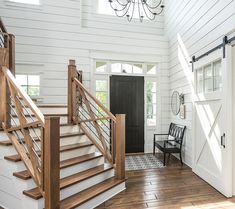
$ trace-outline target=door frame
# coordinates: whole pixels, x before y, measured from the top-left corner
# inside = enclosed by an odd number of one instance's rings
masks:
[[[232,196],[233,190],[232,186],[233,184],[232,170],[233,170],[232,147],[233,143],[232,142],[233,133],[232,128],[232,114],[231,114],[233,110],[232,107],[232,49],[230,45],[226,45],[225,52],[226,56],[225,59],[222,59],[222,64],[226,70],[227,73],[223,76],[222,77],[222,85],[226,87],[226,91],[224,95],[223,93],[223,101],[225,97],[226,98],[227,98],[225,103],[223,104],[226,104],[226,109],[228,110],[225,115],[226,119],[227,117],[226,124],[226,130],[223,131],[226,133],[226,150],[228,157],[228,161],[227,161],[225,166],[228,168],[229,172],[227,175],[226,187],[228,188],[232,187],[228,191],[224,191],[225,196],[230,197]],[[196,98],[197,94],[196,89],[196,70],[192,73],[193,89],[193,96],[192,100],[193,105],[192,110],[193,110],[192,119],[192,151],[193,163],[192,170],[195,171],[196,163],[195,155],[196,144],[195,146],[196,138],[196,133],[195,129],[196,121]],[[202,62],[201,60],[201,65],[204,66],[215,61],[220,58],[222,58],[222,51],[221,49],[209,54]]]
[[[91,63],[92,71],[90,75],[91,76],[91,80],[90,87],[93,94],[95,95],[95,80],[100,79],[106,80],[108,85],[108,109],[110,109],[110,93],[109,95],[110,89],[110,76],[114,75],[125,76],[139,76],[144,77],[144,117],[144,153],[151,153],[152,151],[152,134],[161,132],[162,127],[161,126],[161,120],[162,116],[161,107],[162,103],[160,87],[160,74],[162,66],[162,61],[160,61],[161,59],[157,62],[148,61],[146,62],[142,61],[138,62],[127,60],[128,61],[120,60],[91,57]],[[157,107],[156,114],[157,119],[156,122],[156,126],[147,126],[146,111],[146,81],[155,81],[156,83],[156,103]],[[114,62],[117,62],[134,64],[139,63],[144,64],[143,69],[143,73],[141,74],[118,73],[112,73],[111,70],[111,66],[110,64]],[[96,61],[107,62],[108,68],[106,72],[103,72],[99,73],[95,72]],[[156,74],[153,74],[155,75],[145,73],[147,72],[146,65],[148,65],[148,64],[157,65]],[[150,140],[150,136],[151,134],[151,138]],[[149,144],[147,143],[150,142]]]

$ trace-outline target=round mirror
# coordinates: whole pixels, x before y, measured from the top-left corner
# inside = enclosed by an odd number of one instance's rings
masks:
[[[174,115],[178,115],[178,114],[180,110],[180,96],[178,91],[174,91],[172,94],[171,99],[171,108]]]

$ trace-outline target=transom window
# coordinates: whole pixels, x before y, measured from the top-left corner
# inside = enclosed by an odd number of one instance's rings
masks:
[[[17,82],[20,84],[27,93],[28,95],[33,97],[38,96],[40,96],[40,76],[38,75],[29,75],[17,74],[16,77]]]
[[[115,11],[111,8],[110,3],[108,0],[96,0],[97,2],[97,12],[98,14],[109,15],[116,16]],[[138,19],[139,19],[139,6],[141,6],[140,3],[136,2],[133,15],[133,18]],[[152,0],[148,0],[148,4],[152,5],[152,6],[156,5],[156,2]],[[149,17],[150,16],[151,18],[152,14],[147,9],[145,10]],[[121,3],[126,4],[127,2],[127,0],[117,0]],[[132,12],[133,8],[130,8],[129,13],[130,15]],[[125,14],[126,10],[123,10],[123,14]],[[147,18],[144,14],[144,19],[148,19]],[[112,5],[115,7],[115,4]],[[121,13],[118,14],[121,15]],[[143,12],[142,10],[141,12]]]
[[[157,74],[157,64],[145,63],[136,63],[120,62],[102,61],[96,61],[95,64],[95,73],[100,74],[98,73],[105,74],[122,74],[126,73],[127,74],[146,75],[152,76]]]
[[[197,93],[208,93],[212,92],[219,91],[222,89],[222,77],[221,60],[219,60],[212,63],[208,64],[203,67],[196,70],[196,87]]]
[[[34,5],[40,5],[40,0],[7,0],[10,2],[20,3]]]

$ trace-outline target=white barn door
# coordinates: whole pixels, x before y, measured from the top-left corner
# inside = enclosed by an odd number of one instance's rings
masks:
[[[229,45],[226,50],[226,58],[223,58],[222,50],[218,50],[194,63],[194,89],[193,128],[193,155],[194,159],[193,166],[193,171],[199,176],[227,197],[232,197],[232,104],[232,85],[231,81],[232,77],[231,70],[231,48]]]

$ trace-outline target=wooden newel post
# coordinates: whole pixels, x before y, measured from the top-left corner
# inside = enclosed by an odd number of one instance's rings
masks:
[[[68,123],[73,123],[73,116],[75,115],[76,111],[76,86],[74,82],[73,81],[73,77],[78,78],[78,73],[76,69],[75,60],[69,60],[68,71]]]
[[[9,105],[10,99],[9,90],[7,82],[6,77],[5,77],[1,67],[0,65],[0,128],[2,128],[2,123],[4,122],[7,129],[10,125],[10,114],[9,116],[10,109]]]
[[[116,165],[116,178],[121,180],[125,179],[125,139],[126,135],[125,124],[125,114],[117,114],[116,117],[116,147],[115,145],[116,153],[116,161],[115,159]]]
[[[43,167],[44,172],[44,176],[43,181],[45,196],[45,208],[48,209],[59,209],[60,207],[60,187],[59,183],[60,179],[60,145],[60,118],[58,117],[46,117],[45,120],[44,134],[43,147],[44,169]]]
[[[13,34],[9,34],[10,39],[9,42],[9,68],[13,75],[15,76],[15,36]]]

